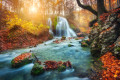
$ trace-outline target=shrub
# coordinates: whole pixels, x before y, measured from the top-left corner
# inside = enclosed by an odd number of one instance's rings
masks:
[[[41,34],[47,31],[48,31],[49,28],[50,27],[42,24],[38,25],[35,25],[31,22],[24,20],[20,19],[16,16],[14,16],[16,17],[9,20],[11,21],[7,22],[9,30],[10,29],[11,29],[16,25],[17,25],[28,32],[32,34],[37,35]]]

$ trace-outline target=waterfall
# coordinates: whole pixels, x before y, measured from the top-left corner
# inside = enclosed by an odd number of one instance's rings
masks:
[[[58,17],[58,22],[56,28],[56,36],[63,37],[61,36],[70,37],[76,37],[77,36],[74,31],[70,28],[69,24],[66,18],[62,17]]]
[[[50,27],[49,32],[49,33],[53,35],[52,26],[52,22],[51,18],[48,18],[48,26]]]
[[[63,37],[61,36],[70,37],[76,37],[77,36],[75,32],[71,29],[68,22],[66,18],[62,17],[58,17],[56,29],[56,33],[55,34],[53,33],[52,22],[51,18],[48,19],[48,25],[50,26],[49,33],[56,36],[57,37]]]

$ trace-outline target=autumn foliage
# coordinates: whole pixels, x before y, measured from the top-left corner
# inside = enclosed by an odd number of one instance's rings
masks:
[[[100,18],[100,20],[104,22],[107,18],[108,16],[114,13],[118,14],[118,16],[116,17],[120,18],[120,13],[116,13],[120,10],[120,8],[115,9],[111,10],[107,13],[102,14],[99,18]]]
[[[60,66],[65,65],[63,66],[67,67],[71,68],[72,66],[71,62],[69,61],[64,62],[60,61],[59,62],[53,61],[45,61],[44,64],[45,62],[44,66],[45,64],[45,69],[48,70],[52,70],[56,69]]]
[[[103,64],[103,68],[105,68],[103,71],[102,76],[102,80],[120,80],[120,60],[116,59],[112,54],[111,52],[107,52],[106,54],[101,57],[101,60],[104,65]]]
[[[0,51],[11,49],[19,48],[23,47],[34,46],[38,44],[43,42],[44,41],[49,40],[50,36],[49,31],[49,26],[41,24],[37,25],[33,24],[32,22],[28,21],[18,18],[18,16],[16,15],[11,15],[14,17],[10,17],[8,13],[7,15],[8,12],[5,12],[6,14],[0,18],[0,21],[4,21],[3,22],[5,21],[4,28],[0,30]],[[0,27],[2,27],[2,22],[0,22],[1,23]],[[2,11],[1,15],[3,13]]]
[[[29,57],[33,54],[29,53],[24,53],[20,55],[14,58],[16,59],[12,60],[16,63],[18,63],[28,58],[31,58]]]

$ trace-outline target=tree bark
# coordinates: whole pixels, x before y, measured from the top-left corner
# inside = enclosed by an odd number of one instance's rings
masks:
[[[88,6],[81,4],[82,3],[78,0],[77,0],[78,6],[84,9],[88,10],[92,13],[97,16],[98,15],[97,11],[95,11],[92,7],[87,5]]]
[[[111,10],[111,0],[109,0],[109,10]]]
[[[102,14],[106,12],[107,12],[107,11],[104,5],[104,0],[97,0],[97,5],[98,17]]]
[[[107,12],[107,11],[104,5],[104,0],[97,0],[97,9],[99,10],[95,11],[91,6],[86,5],[88,6],[81,4],[82,3],[78,0],[77,1],[79,7],[80,5],[80,7],[89,11],[95,15],[99,17],[100,15],[106,12]]]

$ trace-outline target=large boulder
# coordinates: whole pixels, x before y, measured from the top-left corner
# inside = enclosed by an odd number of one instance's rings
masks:
[[[48,70],[52,70],[57,69],[58,66],[56,61],[46,61],[44,62],[45,66],[45,69]]]
[[[35,63],[31,71],[31,74],[34,75],[39,75],[44,73],[45,71],[44,67],[42,66],[40,65],[42,64],[36,63]]]
[[[62,66],[58,66],[57,70],[60,72],[65,71],[66,70],[66,66],[64,65],[60,65]]]
[[[14,58],[11,62],[13,68],[18,68],[23,66],[32,62],[33,58],[33,54],[31,53],[22,53],[22,54]]]
[[[119,39],[118,39],[120,36],[120,27],[119,29],[120,23],[120,17],[117,15],[120,15],[120,11],[116,11],[119,9],[115,10],[113,10],[117,12],[114,12],[106,13],[101,16],[100,17],[100,21],[98,21],[98,25],[97,26],[93,26],[92,29],[92,30],[89,36],[90,41],[92,42],[90,48],[91,48],[91,52],[92,56],[97,57],[99,57],[106,53],[110,51],[112,51],[114,55],[118,56],[119,52],[119,45],[116,45],[119,43]],[[107,18],[106,16],[107,14]],[[104,17],[105,15],[105,19]]]

